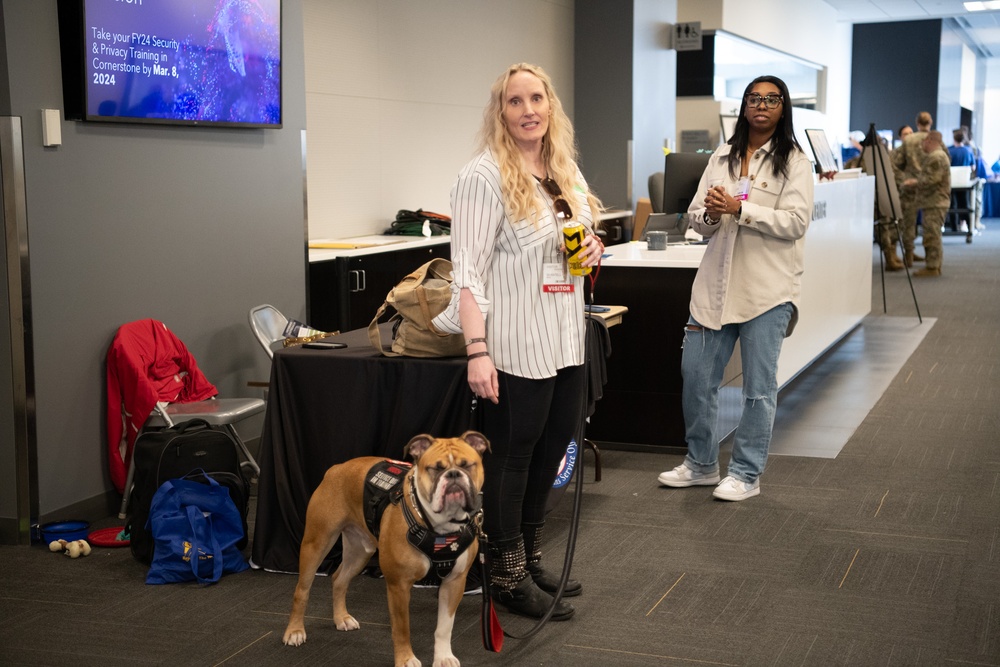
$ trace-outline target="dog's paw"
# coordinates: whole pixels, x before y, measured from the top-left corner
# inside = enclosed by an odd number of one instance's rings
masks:
[[[433,667],[460,667],[460,661],[454,655],[435,656]]]
[[[412,655],[409,659],[404,662],[398,663],[396,667],[422,667],[422,664],[419,659]]]
[[[335,619],[337,629],[341,631],[351,631],[360,629],[360,624],[354,617],[349,614],[340,619]]]
[[[299,646],[306,642],[306,633],[303,627],[297,629],[287,628],[283,637],[283,644],[290,646]]]

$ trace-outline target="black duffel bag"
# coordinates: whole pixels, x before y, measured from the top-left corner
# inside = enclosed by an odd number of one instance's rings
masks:
[[[186,478],[206,483],[205,474],[209,475],[219,484],[228,488],[230,496],[242,516],[243,537],[236,545],[242,551],[248,542],[247,523],[250,483],[241,465],[238,444],[226,430],[213,426],[201,419],[194,419],[163,430],[143,431],[136,440],[133,451],[134,467],[133,485],[130,495],[126,520],[126,531],[129,535],[131,552],[136,559],[147,564],[152,563],[154,543],[151,531],[147,525],[153,496],[163,483],[172,479]]]

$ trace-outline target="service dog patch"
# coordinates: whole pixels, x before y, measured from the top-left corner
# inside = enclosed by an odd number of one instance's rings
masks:
[[[366,525],[370,532],[377,538],[379,538],[381,519],[385,509],[390,503],[397,504],[402,496],[402,481],[411,468],[413,464],[392,460],[385,460],[376,464],[367,472],[364,490],[364,510]]]

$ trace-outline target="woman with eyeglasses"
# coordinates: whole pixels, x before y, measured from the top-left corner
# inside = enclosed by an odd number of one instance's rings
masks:
[[[789,90],[783,81],[773,76],[761,76],[747,85],[732,139],[715,151],[700,180],[699,191],[706,193],[704,199],[696,197],[689,208],[694,229],[709,241],[694,281],[682,355],[682,404],[685,421],[687,453],[682,464],[659,475],[660,484],[672,487],[714,485],[714,498],[737,502],[759,494],[759,478],[765,469],[776,407],[778,358],[783,339],[792,333],[797,319],[805,237],[813,209],[814,168],[794,137]],[[741,347],[743,404],[726,476],[720,483],[716,424],[719,386],[738,339]]]
[[[467,344],[469,387],[480,400],[483,432],[491,442],[491,455],[485,459],[484,514],[491,558],[491,582],[494,598],[514,613],[532,617],[542,617],[553,602],[561,574],[542,569],[540,548],[546,501],[570,441],[581,434],[586,400],[585,358],[584,277],[570,274],[563,245],[562,222],[570,220],[581,222],[586,233],[578,256],[585,268],[597,265],[604,248],[594,229],[601,204],[589,188],[578,167],[573,128],[547,74],[537,66],[521,63],[510,66],[493,84],[479,136],[480,153],[462,169],[451,193],[452,215],[451,250],[454,273],[452,304],[434,322],[441,330],[464,333]],[[568,620],[575,608],[560,600],[551,620]],[[579,595],[582,584],[570,579],[562,595]]]

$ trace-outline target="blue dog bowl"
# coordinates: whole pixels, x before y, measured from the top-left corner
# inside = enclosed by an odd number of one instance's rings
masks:
[[[39,527],[44,543],[47,544],[60,539],[68,541],[83,540],[87,539],[88,531],[90,526],[89,522],[80,520],[52,522],[44,524]]]

